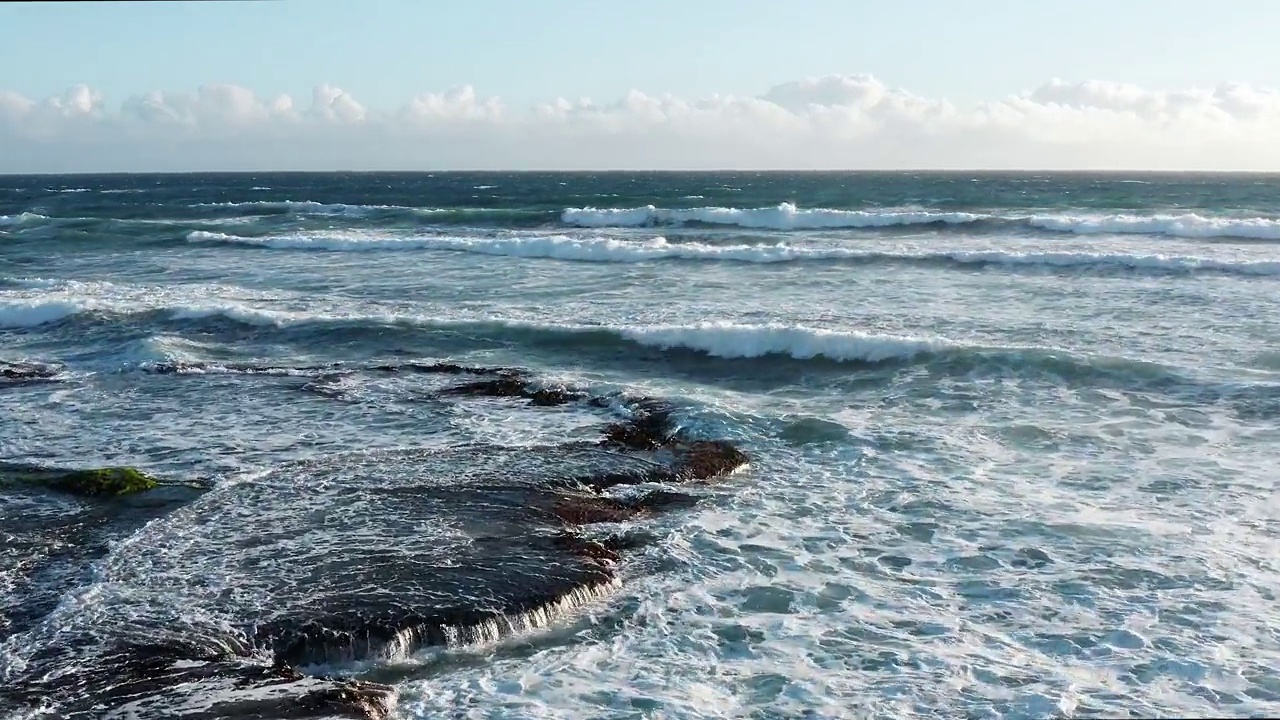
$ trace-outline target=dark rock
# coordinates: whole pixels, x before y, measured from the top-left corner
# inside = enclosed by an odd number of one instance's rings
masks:
[[[557,544],[569,552],[593,560],[611,562],[618,562],[621,558],[619,548],[610,543],[604,542],[598,539],[585,537],[570,533],[564,533],[556,537]]]
[[[10,686],[0,690],[0,698],[12,705],[31,706],[54,701],[61,720],[94,720],[105,717],[149,717],[188,720],[229,720],[245,718],[284,720],[347,718],[363,720],[385,720],[391,713],[395,689],[377,683],[309,677],[286,665],[268,665],[229,658],[190,658],[170,647],[121,644],[107,658],[113,676],[96,679],[91,694],[41,686],[35,693]],[[64,679],[77,684],[84,679],[75,672]]]
[[[601,443],[608,447],[635,450],[654,450],[670,442],[674,433],[672,417],[674,409],[669,403],[651,398],[639,398],[626,403],[633,414],[629,420],[608,425],[604,430],[605,440]]]
[[[332,372],[339,370],[339,364],[312,366],[267,366],[244,363],[219,363],[196,361],[171,361],[169,362],[150,362],[141,366],[141,370],[150,374],[165,375],[200,375],[212,373],[271,376],[301,376],[315,373]]]
[[[680,476],[675,470],[666,465],[654,463],[643,467],[612,472],[602,472],[583,477],[577,479],[578,484],[596,491],[601,491],[620,486],[635,485],[655,483],[674,483],[680,481]]]
[[[1054,561],[1050,555],[1041,549],[1033,547],[1025,547],[1018,550],[1012,563],[1014,567],[1027,567],[1037,569],[1045,567],[1054,563]]]
[[[127,467],[114,467],[79,470],[67,470],[34,466],[0,464],[0,482],[18,483],[41,486],[64,493],[85,497],[119,497],[154,489],[157,485],[156,479],[135,468]]]
[[[558,406],[585,399],[587,394],[566,388],[543,388],[534,386],[528,379],[518,375],[501,375],[495,378],[467,383],[442,390],[442,395],[460,395],[517,398],[523,398],[538,406]]]
[[[453,363],[410,363],[376,365],[369,368],[370,370],[384,372],[405,372],[439,374],[450,374],[454,375],[467,374],[478,376],[502,375],[509,376],[522,376],[526,373],[519,368],[471,366],[466,366]]]
[[[0,380],[6,385],[20,385],[34,383],[56,382],[62,372],[62,368],[56,366],[31,362],[14,362],[0,361]]]
[[[114,543],[127,537],[148,522],[196,499],[205,490],[195,485],[162,485],[144,493],[114,497],[105,503],[96,498],[81,499],[55,492],[38,483],[13,483],[2,480],[15,466],[0,465],[0,574],[6,578],[6,591],[0,594],[0,638],[29,630],[57,606],[66,593],[82,585],[92,577],[92,563],[106,556]]]
[[[590,496],[564,496],[554,504],[553,513],[563,522],[570,525],[579,525],[592,523],[623,522],[646,512],[645,508],[635,505],[630,505],[610,498]]]
[[[301,390],[339,400],[345,396],[344,388],[338,383],[351,374],[346,372],[335,372],[322,374],[303,384]]]
[[[683,493],[661,490],[648,492],[632,502],[633,505],[650,512],[663,511],[679,508],[683,509],[692,507],[699,502],[699,497]]]
[[[29,631],[26,646],[47,648],[15,665],[22,670],[2,678],[11,698],[51,702],[67,717],[94,717],[85,699],[150,716],[193,718],[232,717],[320,717],[319,707],[338,707],[328,715],[377,718],[379,690],[340,686],[322,678],[290,678],[271,674],[269,667],[300,667],[401,657],[425,646],[485,641],[528,630],[615,587],[617,550],[602,542],[569,537],[570,526],[636,517],[679,503],[661,494],[627,502],[584,494],[579,478],[648,470],[654,461],[586,446],[506,447],[475,445],[444,450],[380,451],[287,464],[259,479],[218,488],[164,522],[149,524],[134,541],[148,552],[111,555],[98,566],[99,590],[76,607],[62,606]],[[125,641],[142,636],[164,650],[148,661]]]
[[[724,441],[701,441],[677,442],[671,446],[677,458],[678,468],[677,472],[681,477],[690,479],[707,480],[728,474],[748,464],[749,458],[732,444]]]
[[[427,373],[463,376],[463,383],[431,390],[433,399],[472,396],[523,399],[538,407],[580,402],[600,408],[622,403],[629,417],[606,427],[603,441],[526,447],[474,444],[445,449],[372,451],[287,463],[258,478],[220,487],[162,521],[145,525],[133,539],[142,552],[115,553],[98,560],[94,592],[48,611],[38,624],[25,625],[18,653],[0,666],[0,698],[16,705],[53,707],[60,717],[273,718],[385,718],[393,693],[387,686],[303,675],[298,671],[339,663],[398,659],[424,648],[494,640],[536,628],[616,587],[621,553],[646,541],[639,533],[584,538],[588,525],[632,521],[698,502],[697,496],[663,489],[621,499],[601,495],[612,486],[709,480],[745,465],[748,457],[728,442],[690,439],[678,432],[670,403],[652,398],[599,398],[577,389],[538,386],[521,369],[409,363],[368,368],[358,372]],[[111,498],[155,486],[154,480],[134,470],[60,471],[26,468],[44,473],[37,485]],[[336,370],[311,380],[333,384]]]

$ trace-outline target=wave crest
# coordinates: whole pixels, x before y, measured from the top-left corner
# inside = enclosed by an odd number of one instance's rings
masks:
[[[246,237],[210,231],[193,231],[186,236],[189,242],[214,242],[280,249],[364,252],[368,251],[433,250],[522,258],[537,258],[604,263],[628,263],[669,260],[741,262],[763,264],[824,261],[955,266],[960,267],[1028,267],[1168,273],[1214,272],[1250,276],[1280,276],[1280,261],[1219,260],[1213,258],[1148,254],[1069,252],[1023,252],[994,250],[876,251],[842,247],[797,246],[782,243],[721,245],[702,243],[671,243],[665,238],[629,239],[551,235],[500,237],[466,236],[392,236],[355,232],[323,232],[257,237]]]
[[[282,201],[256,201],[234,202],[197,203],[190,206],[197,208],[221,208],[237,210],[252,210],[302,214],[360,216],[373,209],[391,209],[393,206],[382,206],[336,203],[323,203],[311,201],[298,201],[284,200]]]
[[[0,227],[9,227],[49,220],[47,216],[36,213],[28,212],[23,212],[16,215],[0,215]]]
[[[459,333],[522,345],[553,346],[563,352],[634,355],[638,346],[676,354],[693,353],[726,360],[787,361],[864,364],[915,363],[960,367],[966,372],[983,367],[1009,373],[1014,368],[1080,378],[1140,375],[1146,381],[1178,380],[1175,373],[1162,365],[1124,357],[1083,356],[1061,348],[993,344],[931,336],[898,335],[849,329],[828,329],[795,324],[742,324],[727,322],[652,325],[565,323],[506,317],[445,317],[365,309],[268,309],[229,299],[224,301],[163,303],[36,302],[17,309],[0,305],[0,327],[30,327],[84,312],[99,313],[105,322],[132,321],[147,315],[160,323],[224,324],[229,322],[270,332],[274,329],[311,329],[326,333],[342,327],[348,332],[374,332],[381,335],[393,328],[400,332]]]
[[[1115,214],[1097,215],[1045,215],[1028,217],[1026,221],[1030,226],[1038,229],[1082,235],[1113,234],[1139,234],[1162,235],[1186,238],[1230,238],[1272,240],[1280,240],[1280,219],[1260,217],[1238,218],[1221,218],[1207,217],[1193,213],[1175,215],[1169,214],[1147,215]]]
[[[93,303],[65,300],[33,300],[6,301],[0,304],[0,328],[29,328],[56,322],[94,308]]]
[[[744,209],[720,207],[706,207],[686,209],[666,209],[653,206],[627,209],[571,208],[563,210],[561,217],[562,224],[580,227],[639,227],[657,225],[701,224],[734,226],[742,228],[788,230],[803,229],[866,228],[939,224],[966,224],[982,220],[986,216],[964,212],[900,211],[885,212],[829,209],[799,209],[794,203],[784,202],[773,208]]]
[[[1001,225],[1081,235],[1116,234],[1160,235],[1195,239],[1224,238],[1280,240],[1280,218],[1262,217],[1210,217],[1194,213],[1141,215],[1118,213],[1107,214],[1073,213],[1039,214],[952,212],[921,210],[847,210],[823,208],[801,209],[788,202],[774,207],[749,208],[707,207],[676,209],[659,208],[652,205],[634,208],[566,208],[561,215],[562,223],[569,226],[594,228],[700,224],[770,230],[868,229],[898,227]]]

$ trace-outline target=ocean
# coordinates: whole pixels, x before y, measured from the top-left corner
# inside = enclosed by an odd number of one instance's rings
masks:
[[[0,177],[0,717],[266,717],[521,718],[861,718],[1232,717],[1280,715],[1280,474],[1280,177],[1257,174],[664,173],[218,174]],[[33,481],[31,473],[132,466],[158,478],[159,487],[124,497],[87,497]]]

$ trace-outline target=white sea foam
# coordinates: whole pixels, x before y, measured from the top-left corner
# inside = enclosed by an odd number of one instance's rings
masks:
[[[170,296],[147,295],[144,289],[126,289],[105,299],[51,293],[39,298],[0,303],[0,326],[32,327],[91,310],[123,314],[158,311],[175,320],[226,319],[250,325],[276,327],[338,323],[391,325],[450,330],[460,328],[502,334],[509,332],[577,336],[603,336],[665,350],[682,349],[697,351],[719,358],[756,358],[775,354],[801,360],[820,358],[838,362],[878,362],[893,359],[905,360],[929,354],[1060,352],[1057,348],[974,344],[935,336],[913,336],[830,329],[783,323],[747,324],[724,322],[643,325],[546,322],[538,319],[477,315],[444,317],[364,304],[297,305],[283,310],[275,300],[269,308],[257,304],[266,298],[216,296],[210,300],[196,300],[191,292]]]
[[[281,210],[298,214],[360,216],[373,209],[388,209],[394,206],[363,205],[339,203],[322,203],[311,201],[248,201],[240,202],[198,203],[191,206],[208,208],[215,207],[249,210]]]
[[[922,355],[958,350],[1004,349],[1013,351],[1019,348],[988,348],[935,336],[917,337],[846,330],[842,331],[788,324],[743,324],[728,322],[706,322],[686,324],[640,325],[600,325],[569,323],[546,323],[529,320],[488,318],[419,321],[429,325],[446,327],[462,325],[477,326],[487,325],[510,330],[575,334],[602,333],[639,344],[660,349],[689,349],[726,359],[762,357],[768,355],[779,355],[801,360],[820,358],[836,361],[876,362],[893,359],[909,359]]]
[[[89,302],[78,302],[67,300],[48,300],[33,299],[29,300],[0,300],[0,328],[16,328],[33,327],[61,320],[94,308],[94,304]]]
[[[824,208],[800,208],[788,201],[773,207],[747,208],[718,207],[662,208],[651,205],[632,208],[567,208],[561,212],[562,224],[583,228],[636,227],[695,223],[765,230],[865,229],[941,225],[964,226],[987,222],[1084,235],[1109,234],[1139,234],[1194,238],[1230,238],[1280,240],[1280,218],[1260,217],[1210,217],[1193,213],[1140,215],[1130,214],[1070,213],[1039,214],[952,212],[913,209],[851,210]],[[465,208],[416,208],[392,205],[367,205],[305,201],[251,201],[198,204],[194,207],[221,207],[246,210],[275,210],[301,214],[358,217],[377,210],[404,210],[429,215],[479,211]]]
[[[280,367],[273,367],[258,369],[232,366],[216,363],[205,363],[176,360],[144,361],[135,364],[142,370],[153,370],[162,367],[166,368],[176,365],[172,370],[173,374],[182,375],[244,375],[248,374],[265,376],[288,377],[310,377],[312,373],[303,369]]]
[[[701,243],[673,243],[662,237],[635,239],[549,235],[501,237],[465,236],[390,236],[352,231],[281,235],[254,238],[207,231],[193,231],[186,236],[190,242],[219,242],[272,248],[341,251],[433,250],[526,258],[544,258],[584,262],[625,263],[674,259],[708,261],[726,261],[762,264],[829,260],[858,262],[947,263],[965,265],[1044,266],[1048,267],[1173,272],[1207,271],[1256,276],[1280,275],[1280,261],[1227,260],[1203,257],[1148,254],[1070,252],[1021,252],[994,250],[872,251],[846,247],[790,245],[785,243],[720,245]]]
[[[611,579],[600,583],[576,588],[559,598],[521,613],[501,614],[472,626],[462,627],[447,626],[442,629],[450,646],[491,645],[510,637],[531,633],[548,627],[565,616],[609,596],[621,586],[620,580]],[[397,654],[401,657],[407,657],[408,638],[402,633],[395,639],[402,645]]]
[[[40,214],[29,212],[25,212],[15,215],[0,215],[0,227],[15,226],[49,219],[48,217]]]
[[[723,358],[751,358],[777,354],[799,359],[825,358],[830,360],[875,362],[891,359],[909,359],[920,355],[970,347],[939,337],[911,337],[776,324],[752,325],[717,322],[667,325],[602,325],[544,322],[523,319],[480,317],[437,318],[389,313],[315,313],[270,311],[226,303],[172,310],[172,315],[179,318],[226,317],[248,323],[266,325],[342,321],[398,323],[440,328],[479,327],[542,333],[589,334],[603,333],[643,345],[663,349],[684,348]]]
[[[1039,229],[1087,235],[1102,234],[1149,234],[1191,238],[1231,238],[1280,240],[1280,219],[1259,217],[1233,218],[1217,218],[1188,213],[1177,215],[1084,214],[1040,215],[1026,219],[1030,225]]]
[[[167,308],[169,314],[173,319],[188,320],[222,317],[247,324],[267,326],[279,326],[315,320],[335,319],[331,315],[284,311],[258,308],[243,303],[231,302],[215,302],[214,303],[183,305]]]
[[[549,323],[520,319],[483,317],[445,318],[357,309],[309,310],[282,310],[257,307],[248,302],[226,300],[198,303],[176,303],[125,301],[108,304],[87,300],[29,300],[0,304],[0,326],[29,327],[51,322],[91,309],[103,309],[117,312],[164,311],[175,320],[222,318],[253,325],[278,327],[317,322],[351,322],[418,325],[424,327],[489,327],[502,330],[579,334],[603,333],[643,345],[664,349],[685,348],[724,358],[749,358],[775,354],[801,359],[822,357],[838,361],[878,361],[895,358],[904,359],[963,346],[938,337],[907,337],[776,324],[750,325],[711,322],[685,325],[599,325],[572,323]]]
[[[1033,252],[1027,253],[991,250],[987,251],[961,251],[930,253],[881,253],[887,260],[892,258],[949,261],[961,264],[976,264],[1125,269],[1170,272],[1212,271],[1233,274],[1264,276],[1280,275],[1280,261],[1225,260],[1205,257],[1149,254],[1069,252]]]
[[[563,224],[580,227],[636,227],[693,223],[776,230],[880,228],[906,226],[945,225],[961,226],[984,222],[1022,226],[1043,230],[1087,235],[1100,234],[1143,234],[1193,238],[1232,238],[1280,240],[1280,218],[1262,217],[1208,217],[1194,213],[1145,215],[1069,213],[1041,214],[999,214],[913,210],[862,211],[820,208],[802,209],[791,203],[783,203],[775,207],[752,208],[704,207],[680,209],[659,208],[652,205],[634,208],[567,208],[561,214]]]
[[[808,252],[783,246],[717,246],[697,244],[673,244],[661,237],[639,240],[628,240],[604,237],[574,237],[563,235],[545,235],[498,237],[472,236],[399,236],[352,232],[324,232],[253,237],[245,237],[205,231],[193,231],[186,238],[192,242],[222,242],[280,249],[298,249],[340,251],[432,250],[451,251],[488,255],[533,258],[548,258],[589,262],[631,262],[666,259],[725,259],[749,262],[775,262],[801,259]]]
[[[727,225],[747,228],[789,230],[794,229],[867,228],[931,224],[935,223],[964,224],[982,220],[985,216],[977,214],[922,211],[863,211],[828,209],[800,209],[792,203],[782,203],[775,207],[748,209],[717,207],[705,207],[685,209],[666,209],[653,206],[625,209],[570,208],[563,211],[561,219],[564,224],[581,227],[642,226],[658,224],[680,224],[694,222],[715,225]]]
[[[186,237],[189,242],[221,242],[244,243],[252,243],[254,239],[218,232],[197,230],[188,233]]]
[[[20,277],[16,278],[5,278],[6,284],[27,288],[45,288],[54,287],[66,284],[69,281],[53,278],[29,277]]]
[[[14,281],[21,289],[0,291],[0,327],[32,327],[58,321],[85,312],[120,314],[166,311],[179,318],[222,315],[246,322],[261,324],[280,324],[295,316],[291,312],[275,309],[258,309],[253,304],[259,300],[276,304],[287,296],[278,292],[260,292],[234,286],[211,284],[165,286],[128,285],[101,281],[88,282],[45,278],[21,278]]]

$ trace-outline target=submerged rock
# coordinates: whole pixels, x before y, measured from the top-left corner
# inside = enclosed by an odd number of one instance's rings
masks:
[[[275,376],[310,376],[318,373],[331,372],[339,368],[337,364],[310,366],[268,366],[243,363],[219,363],[183,361],[146,362],[139,367],[143,372],[159,375],[192,375],[229,374]]]
[[[120,497],[154,489],[158,484],[156,479],[138,469],[130,467],[113,467],[77,470],[70,470],[20,465],[0,464],[0,483],[8,482],[40,486],[60,492],[83,497]]]
[[[729,474],[748,464],[748,458],[743,452],[730,443],[723,441],[675,441],[668,444],[675,457],[679,475],[681,479],[709,480]]]
[[[0,361],[0,384],[13,385],[33,383],[56,382],[63,371],[60,367],[41,363]]]
[[[0,482],[0,589],[0,657],[5,657],[4,640],[29,632],[55,610],[67,594],[93,580],[93,563],[108,555],[114,546],[134,533],[148,522],[164,516],[200,496],[202,488],[185,485],[162,485],[148,492],[112,498],[108,502],[50,491],[40,484]]]
[[[287,464],[261,478],[216,489],[164,521],[147,526],[132,542],[147,552],[118,553],[101,560],[94,592],[50,615],[29,640],[46,650],[22,658],[22,671],[3,677],[1,696],[19,703],[37,698],[55,703],[62,718],[95,717],[91,706],[107,702],[156,716],[195,718],[230,717],[252,697],[257,717],[311,717],[298,707],[321,691],[351,717],[379,717],[375,709],[391,701],[367,686],[342,694],[337,680],[280,681],[263,668],[316,666],[402,659],[422,647],[486,642],[541,627],[616,586],[616,552],[567,532],[576,524],[629,519],[675,503],[665,496],[625,503],[595,496],[579,479],[631,466],[639,476],[655,462],[585,447],[513,448],[477,445],[450,449],[369,452]],[[144,638],[168,664],[137,663],[137,638]],[[224,699],[213,710],[209,699],[215,692]]]
[[[400,365],[390,365],[376,366],[377,370],[385,372],[407,372],[458,375],[471,375],[480,379],[444,388],[440,394],[447,396],[480,396],[502,398],[523,398],[538,406],[556,406],[588,399],[588,394],[582,391],[561,387],[549,387],[539,386],[526,371],[518,368],[465,366],[452,363],[407,363]]]
[[[291,720],[339,718],[360,718],[364,720],[385,720],[393,710],[394,689],[378,683],[308,677],[285,665],[249,664],[219,658],[191,659],[169,647],[122,645],[108,663],[113,676],[99,678],[90,695],[67,694],[64,698],[49,694],[43,687],[35,693],[23,688],[0,688],[0,699],[27,706],[54,704],[61,720],[96,720],[100,718],[180,718],[184,720],[238,720],[246,717],[262,720]]]
[[[664,488],[619,499],[602,493],[617,485],[709,480],[745,465],[747,457],[728,443],[685,438],[675,426],[672,405],[655,399],[594,398],[579,389],[538,387],[522,370],[414,364],[371,368],[364,372],[433,373],[463,380],[436,391],[442,399],[478,396],[528,400],[535,407],[582,401],[601,408],[621,404],[627,419],[604,428],[601,440],[525,447],[472,444],[439,449],[377,450],[286,463],[259,477],[216,488],[178,512],[145,526],[130,541],[135,551],[114,553],[98,561],[94,586],[0,648],[0,703],[55,707],[59,717],[277,718],[385,718],[394,699],[388,686],[299,674],[328,666],[399,662],[425,647],[484,643],[545,626],[618,586],[617,561],[644,536],[631,533],[586,537],[579,528],[605,522],[625,527],[658,513],[692,505],[698,497]],[[43,485],[73,488],[81,494],[110,495],[154,487],[154,480],[126,468],[47,475]]]

